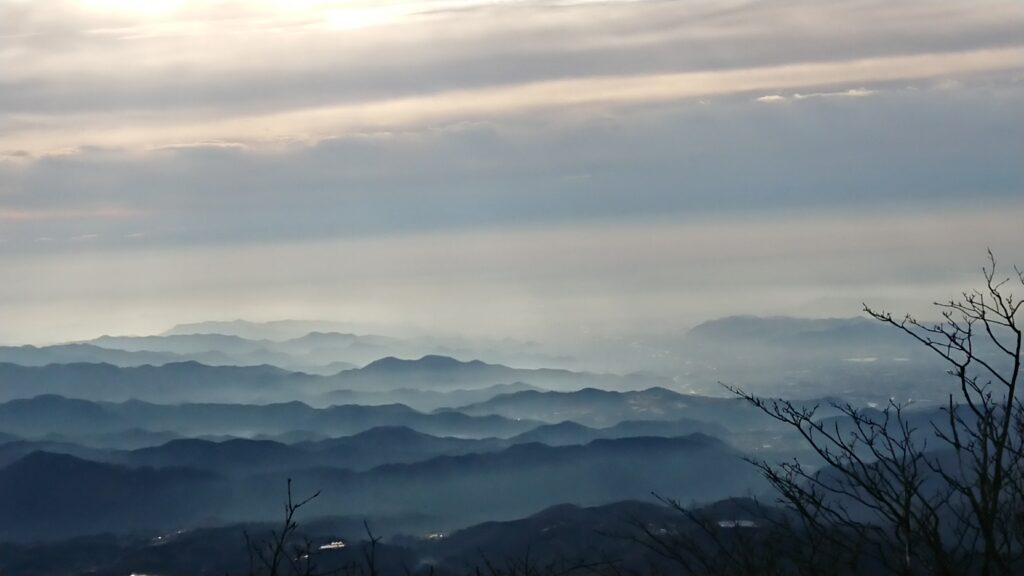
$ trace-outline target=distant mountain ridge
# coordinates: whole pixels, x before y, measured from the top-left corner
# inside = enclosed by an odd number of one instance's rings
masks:
[[[505,365],[485,363],[479,360],[461,361],[447,356],[427,355],[415,360],[390,357],[383,358],[369,364],[363,368],[339,373],[336,378],[340,388],[356,390],[379,390],[405,387],[449,391],[460,388],[479,388],[519,382],[540,388],[560,390],[573,390],[588,386],[603,386],[614,389],[646,387],[657,384],[668,384],[669,380],[651,375],[633,375],[623,376],[582,372],[548,368],[530,369],[513,368]]]
[[[89,363],[104,363],[120,366],[139,366],[147,364],[157,365],[194,359],[181,355],[167,352],[133,351],[106,348],[92,344],[75,343],[39,347],[30,345],[18,346],[0,346],[0,363],[8,363],[26,366],[44,366],[50,364]],[[227,359],[224,355],[209,352],[206,356],[212,365],[218,360]]]
[[[222,474],[238,474],[276,471],[301,468],[334,468],[363,471],[387,464],[420,462],[436,457],[498,451],[511,447],[511,442],[494,438],[470,439],[429,435],[404,426],[389,425],[376,427],[353,435],[291,445],[265,440],[235,439],[217,442],[195,439],[180,439],[158,446],[123,452],[110,452],[90,458],[106,462],[131,466],[174,467],[193,467],[215,471]]]
[[[324,390],[318,377],[300,373],[294,373],[270,366],[209,366],[191,361],[154,366],[148,365],[123,368],[107,364],[78,363],[70,364],[53,364],[39,367],[0,363],[0,400],[34,397],[43,394],[50,394],[107,401],[122,401],[132,399],[143,399],[160,402],[207,401],[234,401],[267,402],[287,396],[316,395]]]
[[[171,432],[182,436],[278,434],[305,431],[333,437],[353,434],[381,426],[404,426],[432,435],[470,437],[506,437],[515,435],[541,424],[529,419],[511,420],[498,416],[469,416],[458,412],[424,414],[401,404],[373,406],[345,405],[317,408],[298,402],[257,405],[219,404],[214,403],[170,405],[148,403],[135,400],[117,403],[95,402],[49,395],[0,403],[0,432],[26,437],[38,437],[50,434],[74,435],[111,434],[140,428],[155,432]]]
[[[403,403],[421,411],[430,411],[442,408],[480,402],[501,394],[540,389],[522,382],[514,382],[510,384],[496,384],[482,388],[458,388],[444,391],[424,390],[412,388],[399,388],[387,390],[360,391],[354,390],[336,390],[324,393],[321,397],[322,403],[331,404],[352,404],[373,405]]]
[[[913,348],[903,334],[875,320],[863,317],[837,318],[800,318],[784,316],[763,317],[757,316],[729,316],[705,322],[691,329],[687,335],[688,341],[699,344],[703,342],[709,343],[726,341],[756,343],[767,346],[790,347],[850,347],[859,348],[863,346]]]
[[[200,334],[218,334],[229,335],[252,340],[286,340],[300,337],[313,332],[345,332],[351,329],[350,325],[342,323],[326,321],[292,320],[281,320],[262,322],[256,322],[237,319],[228,321],[208,321],[178,324],[161,334],[165,336]]]
[[[306,364],[281,364],[282,367],[326,374],[322,368],[342,361],[361,366],[385,356],[412,357],[435,354],[466,359],[479,358],[492,363],[510,364],[533,368],[552,367],[579,369],[579,363],[564,354],[551,354],[536,342],[507,339],[493,340],[486,339],[422,335],[402,337],[379,335],[360,326],[348,323],[288,320],[265,322],[254,322],[237,320],[225,322],[205,322],[177,325],[160,336],[180,336],[218,334],[265,342],[262,347],[272,352],[282,352],[292,355],[292,361]]]
[[[719,398],[679,393],[659,386],[642,390],[621,392],[588,388],[570,392],[550,391],[526,391],[501,395],[480,403],[454,408],[459,412],[472,415],[498,415],[512,419],[530,417],[554,424],[568,420],[593,427],[606,427],[633,420],[672,420],[689,419],[716,423],[729,429],[747,429],[769,423],[766,417],[744,400],[736,398]]]
[[[569,422],[541,426],[506,439],[494,437],[470,438],[430,435],[406,426],[393,424],[378,426],[350,435],[316,440],[301,440],[290,444],[265,438],[185,438],[169,433],[148,433],[156,439],[171,437],[149,445],[130,449],[103,448],[75,443],[73,434],[56,439],[52,434],[33,441],[11,436],[6,441],[0,435],[0,467],[37,450],[70,455],[95,461],[133,466],[172,467],[193,467],[231,474],[278,470],[301,467],[335,467],[361,471],[385,464],[417,462],[444,455],[460,455],[500,451],[519,444],[541,443],[550,446],[585,445],[594,441],[641,437],[681,437],[698,433],[722,439],[728,438],[730,432],[721,426],[699,421],[682,420],[678,421],[631,421],[600,430]]]
[[[209,364],[246,366],[268,364],[294,371],[302,371],[324,375],[351,368],[384,355],[390,345],[397,341],[383,337],[327,332],[312,332],[288,340],[251,339],[229,334],[205,333],[150,336],[103,336],[84,343],[108,350],[119,350],[137,353],[155,353],[172,354],[181,359],[193,359]]]
[[[694,327],[678,343],[684,374],[694,390],[705,393],[720,389],[719,382],[737,384],[749,392],[765,396],[781,396],[792,399],[840,396],[857,404],[882,403],[892,400],[943,403],[955,384],[942,378],[945,368],[938,357],[901,330],[869,318],[812,318],[733,316],[709,321]]]
[[[698,433],[725,440],[730,436],[730,431],[718,422],[684,418],[677,420],[652,420],[648,421],[636,420],[623,421],[607,428],[593,428],[568,420],[560,423],[544,425],[510,438],[508,442],[517,443],[537,442],[553,446],[590,443],[595,440],[636,437],[678,437]]]
[[[623,376],[575,372],[553,369],[521,369],[475,361],[465,362],[446,357],[428,355],[416,360],[384,358],[361,369],[346,370],[331,376],[321,376],[287,371],[271,366],[209,366],[192,361],[124,368],[111,365],[82,363],[33,366],[0,363],[0,401],[49,394],[109,401],[136,399],[159,402],[236,402],[263,403],[296,399],[317,403],[325,393],[339,390],[382,391],[406,388],[442,392],[465,388],[481,388],[518,383],[549,389],[576,389],[588,386],[600,385],[610,388],[629,388],[646,387],[663,381],[655,376]]]

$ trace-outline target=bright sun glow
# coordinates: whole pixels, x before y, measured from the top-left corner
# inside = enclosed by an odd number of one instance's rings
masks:
[[[329,11],[325,16],[326,23],[331,28],[344,30],[374,27],[393,23],[399,21],[404,17],[411,15],[414,11],[400,5],[392,5],[373,8],[352,8]]]

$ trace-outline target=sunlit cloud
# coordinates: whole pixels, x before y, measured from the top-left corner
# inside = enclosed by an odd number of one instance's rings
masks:
[[[613,113],[618,108],[742,95],[763,100],[866,96],[887,85],[930,81],[936,86],[985,74],[1010,74],[1024,69],[1024,47],[1014,29],[1024,25],[1024,14],[1009,2],[991,2],[968,7],[919,4],[890,6],[891,17],[880,20],[874,3],[854,1],[826,5],[810,2],[784,6],[745,4],[726,9],[713,3],[500,1],[472,0],[196,2],[183,0],[59,2],[45,12],[32,3],[9,2],[12,16],[0,23],[0,36],[14,39],[0,46],[0,68],[6,89],[0,94],[0,147],[38,157],[90,145],[138,150],[182,146],[305,144],[355,132],[414,130],[429,125],[548,113],[590,107],[597,113]]]
[[[758,97],[755,101],[767,103],[784,102],[792,100],[802,100],[818,98],[844,98],[851,97],[856,98],[870,96],[877,94],[877,90],[870,90],[862,88],[856,88],[842,91],[817,92],[807,93],[795,93],[789,96],[778,94],[772,94]]]
[[[112,128],[113,119],[106,114],[73,116],[68,119],[76,129],[70,135],[60,126],[28,128],[0,135],[0,147],[28,147],[43,151],[75,145],[134,148],[158,148],[203,145],[235,146],[239,143],[275,145],[284,142],[312,142],[354,131],[409,129],[433,124],[478,120],[571,107],[647,105],[706,97],[748,93],[772,88],[793,90],[847,83],[873,83],[920,80],[955,75],[1020,69],[1024,64],[1024,48],[1008,48],[961,53],[896,57],[838,62],[812,63],[735,70],[649,75],[567,79],[479,89],[451,91],[419,96],[298,109],[267,114],[231,117],[231,111],[225,111],[227,118],[195,120],[156,114],[142,116],[133,124]],[[792,99],[871,96],[874,90],[860,88],[837,92],[794,93]]]
[[[198,142],[185,142],[155,146],[150,147],[149,150],[153,151],[170,150],[208,149],[237,150],[242,150],[246,149],[246,145],[239,142],[217,141],[202,141]]]
[[[843,91],[806,93],[807,94],[795,93],[792,97],[796,100],[801,100],[811,98],[824,98],[847,97],[862,97],[874,95],[878,91],[861,88],[856,88]]]

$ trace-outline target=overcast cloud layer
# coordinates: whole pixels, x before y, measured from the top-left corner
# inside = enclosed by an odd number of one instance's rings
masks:
[[[442,331],[559,340],[585,333],[626,333],[678,329],[724,313],[854,315],[864,299],[910,308],[970,285],[989,245],[1006,261],[1024,264],[1024,6],[1019,2],[905,2],[477,1],[217,2],[99,0],[78,2],[0,1],[0,341],[57,341],[109,332],[153,332],[176,322],[229,318],[319,317],[390,329],[412,326]]]

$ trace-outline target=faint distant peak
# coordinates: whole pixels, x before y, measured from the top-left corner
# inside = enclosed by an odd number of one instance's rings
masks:
[[[346,333],[351,332],[349,324],[327,321],[287,319],[263,322],[257,322],[241,319],[223,321],[208,321],[178,324],[163,333],[163,336],[201,334],[219,334],[230,335],[253,340],[264,340],[281,341],[299,338],[314,333]]]
[[[688,336],[697,339],[730,339],[734,340],[751,339],[768,340],[773,339],[796,340],[811,340],[825,338],[834,340],[855,338],[892,336],[892,331],[881,324],[864,317],[832,318],[803,318],[784,316],[771,316],[765,317],[745,315],[741,316],[730,316],[708,321],[696,326],[689,331]]]
[[[814,329],[831,329],[842,326],[871,324],[871,321],[863,317],[829,318],[806,318],[787,316],[734,315],[715,319],[704,322],[691,329],[691,333],[695,332],[722,331],[741,329],[761,328]]]
[[[419,432],[407,426],[399,425],[386,425],[382,426],[377,426],[350,436],[351,439],[371,440],[380,442],[383,441],[406,441],[417,440],[432,437],[430,435]]]
[[[478,360],[464,362],[448,356],[436,355],[427,355],[417,359],[403,359],[392,356],[385,357],[371,363],[364,367],[364,371],[392,371],[415,370],[443,370],[470,367],[499,366],[487,364]]]
[[[332,331],[313,331],[292,340],[293,341],[340,341],[348,341],[356,339],[360,336],[352,333]]]

